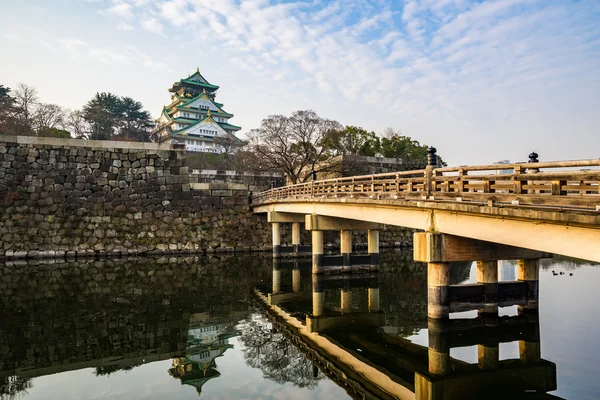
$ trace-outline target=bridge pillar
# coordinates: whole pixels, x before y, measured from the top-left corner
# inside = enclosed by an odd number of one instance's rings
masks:
[[[498,311],[498,261],[477,261],[477,283],[480,283],[484,285],[484,308],[478,311],[483,314],[492,314],[497,315]]]
[[[478,367],[481,369],[496,369],[499,364],[499,346],[493,346],[491,347],[480,344],[478,346]]]
[[[352,293],[351,289],[347,288],[341,290],[341,311],[344,313],[349,313],[351,312],[352,300]]]
[[[272,231],[273,253],[273,257],[278,258],[281,256],[281,240],[280,227],[280,223],[276,222],[275,222],[273,223],[272,224]]]
[[[292,289],[294,293],[299,293],[300,291],[300,270],[297,262],[295,262],[294,267],[292,271]]]
[[[379,288],[368,288],[368,311],[371,313],[380,311],[380,303]]]
[[[352,242],[352,230],[340,230],[340,244],[341,252],[343,263],[343,272],[351,272],[351,264]]]
[[[449,278],[450,264],[446,262],[429,262],[427,266],[428,282],[428,317],[436,319],[445,319],[449,318]]]
[[[450,371],[450,348],[448,331],[449,331],[448,321],[432,320],[428,320],[428,334],[429,338],[428,347],[428,369],[430,374],[441,376],[447,375]]]
[[[324,304],[325,296],[324,289],[321,283],[321,277],[316,275],[312,275],[312,315],[315,317],[319,317],[324,315]]]
[[[526,281],[528,287],[527,304],[518,307],[520,311],[534,311],[538,310],[539,282],[539,259],[520,259],[518,262],[518,281]]]
[[[379,230],[369,229],[368,232],[368,250],[370,261],[371,271],[375,271],[379,270]]]
[[[315,274],[319,274],[323,272],[323,231],[314,230],[310,233],[312,233],[312,272]]]
[[[300,223],[296,222],[292,222],[292,238],[293,254],[297,256],[299,252],[299,248],[301,243],[300,240]]]
[[[278,259],[274,259],[273,262],[273,266],[272,277],[273,281],[272,286],[272,293],[274,294],[278,294],[281,290],[281,273],[280,260]]]
[[[534,329],[532,333],[523,340],[519,340],[519,349],[520,359],[523,364],[538,364],[541,360],[541,351],[539,325],[539,314],[535,312],[527,312],[527,314],[520,310],[519,315],[524,315],[530,322]]]

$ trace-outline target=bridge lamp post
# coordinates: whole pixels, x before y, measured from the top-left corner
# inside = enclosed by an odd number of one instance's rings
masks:
[[[435,147],[431,146],[427,149],[427,164],[428,166],[437,167],[438,165],[438,159],[436,154],[437,150]]]

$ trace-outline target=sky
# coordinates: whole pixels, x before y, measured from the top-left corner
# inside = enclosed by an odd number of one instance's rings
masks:
[[[168,90],[174,82],[191,74],[198,68],[209,82],[220,86],[217,97],[226,111],[235,115],[231,123],[242,126],[241,137],[267,116],[311,108],[321,116],[381,133],[389,126],[425,144],[435,146],[449,165],[484,164],[501,160],[524,161],[534,149],[542,161],[600,158],[600,0],[328,0],[0,0],[0,84],[14,88],[19,81],[37,87],[42,101],[79,110],[97,92],[107,91],[137,99],[156,117],[170,100]]]

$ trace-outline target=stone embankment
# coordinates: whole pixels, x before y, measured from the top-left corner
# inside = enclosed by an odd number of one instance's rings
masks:
[[[134,254],[217,253],[263,251],[271,249],[271,230],[266,218],[251,214],[248,204],[249,184],[195,182],[186,165],[185,148],[174,145],[8,136],[0,136],[0,258],[62,258],[66,256],[118,256]],[[391,229],[382,233],[381,242],[407,244],[412,240],[409,230]],[[282,243],[291,242],[290,228],[282,228]],[[329,241],[335,243],[337,238],[333,234]],[[310,243],[306,234],[302,243]]]

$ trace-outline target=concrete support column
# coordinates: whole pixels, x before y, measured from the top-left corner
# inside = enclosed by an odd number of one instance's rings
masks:
[[[368,310],[370,313],[379,312],[380,310],[380,303],[379,288],[368,288]]]
[[[310,233],[312,233],[312,271],[315,275],[323,272],[323,232],[321,231],[314,230]]]
[[[535,342],[519,341],[519,347],[520,359],[522,363],[527,364],[538,364],[541,360],[541,349],[540,342]]]
[[[294,255],[298,255],[299,251],[300,244],[300,223],[296,222],[292,223],[292,241],[293,251]]]
[[[368,254],[369,252],[371,271],[375,271],[379,270],[379,230],[368,230]]]
[[[272,280],[273,278],[272,289],[272,293],[275,294],[279,293],[281,290],[281,275],[280,260],[278,259],[274,259],[273,262],[273,270],[272,274],[273,274]]]
[[[484,308],[478,311],[482,314],[492,314],[497,315],[498,311],[498,261],[477,261],[477,282],[484,285]]]
[[[272,223],[272,231],[273,253],[273,257],[278,258],[280,257],[281,253],[281,240],[280,227],[280,223]]]
[[[312,275],[312,315],[315,317],[319,317],[324,315],[324,305],[325,295],[324,290],[321,284],[321,277],[317,275]]]
[[[539,259],[525,259],[523,260],[518,260],[518,280],[527,282],[528,291],[527,300],[527,304],[523,306],[518,306],[519,311],[538,311],[539,281]]]
[[[482,369],[496,369],[499,364],[499,347],[497,346],[489,347],[484,345],[478,344],[478,367]]]
[[[449,331],[448,321],[428,319],[428,333],[429,337],[428,350],[428,365],[429,373],[440,376],[447,375],[450,371],[450,351],[448,329]]]
[[[300,291],[300,270],[296,262],[294,267],[292,271],[292,289],[294,293],[299,293]]]
[[[449,316],[449,278],[450,264],[444,262],[440,263],[430,262],[427,267],[428,279],[428,317],[436,319],[447,319]]]
[[[343,270],[349,272],[351,269],[351,264],[352,242],[352,230],[340,230],[340,241],[341,253],[343,261]]]
[[[529,333],[524,339],[519,341],[519,350],[521,362],[525,364],[538,364],[541,360],[541,350],[539,326],[539,315],[537,312],[530,310],[520,310],[519,315],[527,318],[529,327]]]
[[[349,289],[342,289],[341,292],[341,311],[344,313],[349,313],[351,312],[352,302],[352,291]]]

